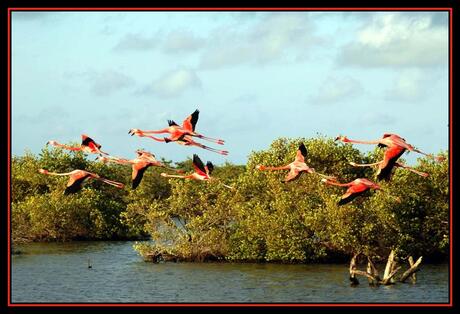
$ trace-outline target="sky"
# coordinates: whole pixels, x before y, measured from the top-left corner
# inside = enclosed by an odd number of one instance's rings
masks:
[[[136,149],[142,148],[168,160],[182,161],[196,153],[203,159],[220,165],[226,161],[243,165],[252,151],[267,149],[272,141],[280,137],[333,137],[345,135],[352,139],[370,140],[379,138],[385,133],[397,133],[423,152],[434,153],[448,149],[449,119],[448,79],[449,73],[449,33],[447,12],[242,12],[94,12],[12,12],[12,155],[22,155],[28,150],[38,154],[50,139],[61,143],[80,142],[83,132],[102,145],[102,150],[116,156],[134,158]],[[152,130],[165,128],[169,119],[180,123],[196,109],[201,110],[196,130],[206,136],[225,139],[224,146],[196,139],[204,144],[229,151],[229,156],[224,156],[198,148],[155,142],[151,139],[129,136],[128,131],[133,128]],[[422,155],[412,152],[403,156],[409,164]],[[354,145],[363,152],[374,149],[372,145]]]

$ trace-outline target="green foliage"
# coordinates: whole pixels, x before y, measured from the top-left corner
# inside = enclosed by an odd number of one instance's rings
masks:
[[[14,241],[39,240],[106,239],[139,237],[149,237],[151,241],[136,243],[135,248],[144,258],[155,252],[182,260],[196,261],[213,260],[301,262],[321,261],[358,252],[375,257],[385,257],[392,248],[402,257],[412,255],[430,257],[447,257],[449,252],[449,171],[446,151],[442,153],[447,159],[439,164],[425,157],[418,160],[415,169],[431,174],[426,179],[404,169],[395,169],[390,182],[379,182],[383,190],[371,191],[343,206],[336,205],[346,188],[324,185],[317,174],[303,174],[295,181],[282,183],[287,171],[258,171],[256,165],[281,166],[293,162],[300,142],[304,143],[308,152],[306,163],[320,173],[337,177],[342,182],[348,182],[361,177],[375,180],[375,168],[350,166],[349,162],[364,163],[376,162],[383,158],[383,150],[379,148],[363,155],[354,145],[335,142],[329,138],[277,138],[266,150],[251,152],[246,166],[227,163],[216,167],[212,175],[217,180],[206,182],[161,177],[160,173],[170,171],[155,167],[148,168],[140,185],[134,191],[131,187],[131,167],[95,162],[80,152],[68,152],[58,149],[44,149],[38,157],[30,153],[12,159],[12,231]],[[45,176],[36,172],[40,167],[57,172],[67,172],[77,168],[95,172],[106,178],[124,183],[126,187],[120,190],[95,180],[89,181],[81,191],[73,195],[62,195],[68,177]],[[188,172],[194,171],[189,159],[175,164]],[[230,185],[235,189],[227,189],[223,184]],[[170,166],[171,162],[162,160]]]

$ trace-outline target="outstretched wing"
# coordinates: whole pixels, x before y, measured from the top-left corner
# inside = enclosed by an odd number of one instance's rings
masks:
[[[292,181],[300,177],[301,174],[302,173],[295,170],[291,170],[286,176],[284,182],[287,183],[287,182]]]
[[[192,114],[187,117],[183,122],[183,128],[188,131],[194,131],[195,129],[196,124],[198,120],[199,112],[199,110],[195,110]]]
[[[212,163],[213,162],[208,161],[206,165],[207,173],[208,175],[212,175],[211,174],[214,169],[214,167]]]
[[[143,163],[138,165],[134,164],[132,168],[132,188],[134,189],[138,188],[137,187],[140,183],[143,177],[145,171],[150,165],[150,163]]]
[[[66,195],[75,193],[81,190],[83,182],[92,175],[90,173],[83,172],[77,174],[79,175],[71,176],[70,177],[65,190],[64,189],[64,194]]]
[[[168,120],[168,125],[171,126],[180,126],[172,120]]]
[[[307,150],[304,144],[302,143],[301,143],[297,151],[296,157],[296,161],[303,162],[304,162],[304,159],[307,155]]]
[[[101,147],[101,145],[97,143],[92,139],[86,135],[84,134],[82,134],[82,141],[81,145],[83,146],[87,146],[92,148],[97,147],[99,150]]]
[[[206,170],[204,165],[200,158],[199,159],[198,155],[194,154],[193,157],[193,165],[196,172],[202,175],[206,175]]]

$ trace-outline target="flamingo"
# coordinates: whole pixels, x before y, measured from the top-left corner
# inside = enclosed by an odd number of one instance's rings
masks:
[[[348,187],[347,191],[342,196],[340,201],[338,203],[339,205],[343,205],[348,203],[368,190],[373,189],[380,190],[381,188],[379,185],[367,179],[363,178],[359,178],[352,181],[348,183],[340,183],[333,179],[327,179],[323,178],[321,181],[326,184],[339,186]]]
[[[80,147],[73,147],[58,143],[57,141],[51,140],[46,143],[46,145],[51,145],[56,147],[60,147],[73,151],[82,151],[86,153],[98,154],[103,155],[101,154],[108,155],[107,153],[100,150],[101,146],[101,145],[97,143],[91,138],[84,134],[81,135],[82,139],[82,142]]]
[[[50,172],[44,169],[38,169],[39,173],[48,175],[65,176],[70,176],[67,186],[64,192],[65,195],[75,193],[79,191],[82,187],[83,182],[88,179],[95,179],[116,187],[120,189],[124,187],[124,184],[101,177],[97,174],[93,173],[83,170],[77,169],[67,173],[60,173]]]
[[[128,133],[132,136],[135,135],[141,137],[147,137],[156,141],[168,143],[174,141],[181,145],[190,146],[195,146],[218,153],[224,155],[228,155],[228,151],[215,149],[197,142],[192,139],[192,137],[196,137],[222,145],[224,144],[224,140],[207,137],[195,132],[195,127],[198,120],[199,110],[196,110],[184,120],[182,127],[172,120],[168,120],[169,127],[159,130],[150,130],[130,129]],[[162,134],[164,133],[169,133],[170,137],[159,138],[148,134]]]
[[[111,156],[98,156],[97,160],[98,159],[103,162],[112,162],[125,165],[132,164],[132,188],[136,189],[140,183],[143,177],[144,173],[148,167],[153,166],[161,167],[178,172],[178,173],[182,173],[185,171],[178,169],[170,168],[155,159],[155,155],[149,152],[141,150],[136,150],[137,158],[130,160],[122,158]]]
[[[314,168],[308,167],[305,162],[305,158],[307,155],[307,150],[304,144],[301,143],[296,153],[295,160],[291,163],[287,165],[278,167],[268,167],[261,165],[256,165],[256,169],[263,171],[264,170],[290,170],[286,176],[283,182],[286,183],[293,180],[298,179],[303,172],[309,173],[314,173],[322,177],[327,178],[332,178],[334,177],[327,176],[320,173],[316,172]]]
[[[400,137],[399,135],[386,133],[381,139],[369,141],[350,140],[345,136],[340,136],[335,139],[347,143],[376,144],[380,147],[387,147],[386,151],[385,151],[383,160],[374,164],[363,165],[367,166],[378,165],[377,176],[377,180],[389,180],[391,175],[392,170],[395,166],[408,169],[416,173],[417,171],[400,163],[397,166],[397,161],[406,150],[420,153],[438,162],[442,162],[445,158],[441,156],[435,157],[431,154],[427,154],[415,148],[410,144],[406,143],[405,139]],[[426,173],[417,173],[425,177]]]
[[[219,180],[210,176],[214,168],[213,164],[209,161],[204,165],[198,155],[194,154],[192,163],[195,171],[188,175],[170,175],[165,173],[161,173],[161,176],[171,178],[193,179],[194,180],[206,181]],[[230,189],[234,188],[225,184],[221,183],[224,186]]]

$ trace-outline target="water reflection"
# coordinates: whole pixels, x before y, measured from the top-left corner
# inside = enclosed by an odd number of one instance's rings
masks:
[[[244,302],[268,303],[277,302],[300,303],[419,303],[448,302],[448,265],[423,265],[418,275],[418,284],[399,284],[392,286],[368,287],[366,279],[361,279],[361,284],[354,288],[350,287],[348,279],[348,265],[325,264],[317,265],[249,264],[229,263],[163,263],[157,264],[147,263],[132,249],[133,241],[115,241],[113,242],[87,242],[32,244],[20,247],[24,254],[12,256],[12,302],[53,303],[65,302],[80,303],[122,302],[161,303],[167,302],[180,303],[198,302],[225,303]],[[88,269],[88,259],[91,259],[92,268]]]

